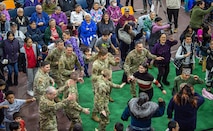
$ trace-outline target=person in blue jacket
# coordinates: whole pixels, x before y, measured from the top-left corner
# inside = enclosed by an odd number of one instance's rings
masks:
[[[151,128],[151,121],[152,117],[159,117],[163,115],[165,110],[165,101],[161,98],[158,99],[158,104],[149,100],[149,98],[147,94],[143,92],[141,92],[139,98],[132,98],[128,103],[128,105],[123,112],[122,116],[121,117],[122,120],[127,121],[130,116],[131,118],[131,122],[129,126],[128,127],[128,131],[150,131],[154,130]]]
[[[197,93],[194,92],[194,90],[193,86],[189,84],[185,84],[180,87],[181,89],[178,93],[173,96],[170,101],[168,106],[167,111],[168,119],[172,119],[172,114],[174,110],[174,120],[177,121],[180,127],[180,130],[178,131],[194,131],[196,128],[197,112],[199,108],[204,102],[204,98]]]
[[[30,21],[35,21],[38,29],[40,29],[41,32],[44,33],[46,28],[47,27],[49,22],[49,18],[48,14],[42,11],[42,6],[41,5],[37,5],[36,8],[36,12],[33,13],[31,17]]]

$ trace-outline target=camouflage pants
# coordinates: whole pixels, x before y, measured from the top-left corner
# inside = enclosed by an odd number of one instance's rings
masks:
[[[52,70],[50,74],[50,75],[54,80],[57,85],[57,87],[59,87],[63,86],[64,83],[63,82],[60,77],[60,75],[58,71],[59,70]]]
[[[132,97],[136,97],[137,96],[136,93],[136,81],[132,81],[131,83],[130,81],[130,92],[132,96]]]
[[[105,116],[102,114],[100,114],[100,120],[98,130],[101,131],[106,131],[106,127],[109,123],[109,112],[106,112],[107,116]]]

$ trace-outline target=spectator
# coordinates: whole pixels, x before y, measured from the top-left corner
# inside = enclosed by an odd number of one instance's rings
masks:
[[[178,32],[178,22],[179,10],[181,5],[181,1],[179,0],[166,0],[167,12],[168,17],[170,24],[172,21],[172,16],[174,20],[174,28],[173,32],[176,33]]]
[[[57,3],[53,0],[44,0],[42,3],[42,7],[44,12],[46,12],[50,17],[54,12],[55,8],[57,7]]]
[[[98,2],[95,2],[92,9],[90,11],[91,16],[93,20],[97,23],[101,21],[103,13]]]
[[[127,121],[130,116],[131,118],[131,122],[127,129],[131,131],[131,130],[136,131],[146,130],[147,131],[152,131],[151,122],[152,117],[159,117],[163,115],[165,110],[165,101],[161,98],[158,99],[158,104],[154,102],[150,101],[148,96],[146,93],[142,92],[139,97],[135,98],[133,98],[129,101],[127,106],[124,110],[122,114],[121,118],[123,121]]]
[[[134,6],[134,0],[131,0],[131,5],[135,13]],[[128,6],[129,0],[126,0],[125,5],[126,6]]]
[[[117,27],[118,22],[121,17],[122,16],[120,7],[118,6],[116,0],[110,0],[110,4],[107,9],[107,13],[108,13],[111,20],[113,21],[115,27],[116,25]]]
[[[153,23],[151,31],[150,39],[148,40],[149,50],[152,51],[152,49],[159,39],[161,34],[162,32],[163,34],[163,29],[169,28],[170,26],[170,24],[163,25],[162,22],[162,18],[160,17],[156,17],[154,21],[156,23]]]
[[[119,21],[120,22],[118,22],[120,27],[124,27],[124,25],[128,23],[132,25],[134,27],[135,27],[137,23],[134,17],[134,16],[129,14],[130,9],[127,7],[125,7],[124,11],[124,15],[122,15],[122,16]]]
[[[122,123],[118,122],[114,125],[114,131],[123,131],[124,127],[124,125]]]
[[[163,82],[163,84],[168,85],[170,85],[170,83],[167,79],[168,75],[170,71],[170,67],[171,51],[171,47],[177,44],[179,42],[176,40],[173,39],[175,38],[170,38],[168,41],[167,38],[166,34],[161,34],[159,42],[155,44],[155,45],[152,50],[152,54],[157,55],[155,56],[160,56],[164,58],[163,60],[155,61],[155,63],[158,69],[158,74],[157,78],[158,82]]]
[[[194,131],[196,128],[197,112],[199,108],[204,102],[204,98],[194,91],[194,89],[192,85],[186,84],[178,93],[173,96],[170,101],[167,110],[167,114],[169,119],[173,119],[172,114],[174,110],[174,120],[177,121],[180,127],[180,131]]]
[[[187,34],[191,35],[192,41],[193,42],[195,42],[195,37],[196,33],[192,28],[190,25],[188,25],[185,30],[184,30],[180,36],[180,42],[182,43],[184,41],[186,34]]]
[[[41,58],[42,60],[40,52],[36,44],[35,45],[30,37],[26,37],[28,38],[25,38],[25,42],[24,46],[20,49],[20,53],[24,53],[26,62],[26,65],[25,63],[27,70],[27,83],[28,85],[27,94],[31,96],[34,96],[33,87],[33,82],[35,75],[37,71],[37,67],[39,63],[38,63]]]
[[[205,82],[196,75],[191,75],[190,70],[192,69],[188,68],[183,68],[182,70],[182,74],[176,77],[175,77],[174,81],[174,85],[172,93],[172,95],[174,95],[180,91],[180,85],[183,83],[187,83],[193,86],[196,84],[201,84]]]
[[[76,55],[77,55],[78,59],[79,63],[80,61],[81,66],[84,66],[84,62],[82,52],[80,50],[78,42],[76,37],[70,35],[70,33],[67,29],[65,32],[64,30],[63,37],[65,42],[65,46],[70,45],[73,47],[73,50]]]
[[[6,9],[6,5],[2,2],[0,2],[0,12],[1,14],[5,14],[6,18],[6,20],[10,21],[10,16],[7,10]]]
[[[82,8],[81,5],[77,4],[75,6],[75,10],[71,12],[70,23],[77,28],[78,27],[80,26],[83,20],[84,16],[86,13]]]
[[[27,28],[26,36],[31,38],[33,41],[33,43],[37,43],[39,48],[40,50],[41,48],[44,44],[43,38],[44,36],[43,32],[42,34],[41,32],[36,26],[36,22],[35,21],[31,21],[28,27]]]
[[[191,35],[188,35],[188,33],[185,37],[185,39],[181,44],[178,49],[175,56],[176,59],[181,59],[182,61],[180,67],[176,67],[176,76],[180,75],[182,71],[180,70],[184,67],[190,68],[191,73],[191,75],[194,68],[195,64],[194,66],[195,62],[195,56],[193,52],[194,50],[194,43],[192,43],[192,39]]]
[[[27,26],[29,25],[29,21],[27,17],[25,15],[24,17],[24,12],[23,8],[18,8],[17,11],[17,16],[11,20],[16,23],[18,27],[18,30],[23,31],[21,32],[25,34],[27,31]]]
[[[22,117],[19,112],[15,112],[13,115],[13,117],[14,121],[19,123],[20,125],[21,131],[27,131],[25,126],[25,122],[22,118]]]
[[[23,100],[25,99],[16,99],[13,91],[7,91],[5,94],[6,100],[4,102],[0,103],[0,109],[3,108],[4,108],[5,111],[4,112],[5,117],[4,118],[4,122],[6,127],[6,131],[10,131],[9,128],[10,123],[13,122],[13,115],[15,112],[19,112],[20,109],[23,104],[28,103],[35,101],[35,98],[29,99]]]
[[[77,4],[76,0],[59,0],[58,3],[59,1],[59,6],[60,6],[63,12],[65,12],[65,13],[70,15],[71,12],[75,10],[75,5]]]
[[[101,9],[104,10],[105,10],[106,2],[106,0],[94,0],[94,3],[99,3]]]
[[[0,14],[0,39],[3,40],[6,34],[6,31],[7,33],[10,29],[10,23],[7,19],[6,21],[6,17],[5,14]]]
[[[143,3],[143,12],[142,10],[141,14],[146,14],[148,12],[147,7],[147,3],[149,6],[151,12],[152,0],[144,0],[142,1]],[[153,3],[154,3],[154,2],[153,1]]]
[[[205,2],[201,0],[202,1],[197,1],[196,5],[195,5],[191,11],[190,24],[192,28],[196,33],[197,31],[201,26],[203,22],[204,18],[205,15],[209,13],[213,10],[213,2],[211,3],[211,7],[206,10],[204,10],[205,4]]]
[[[97,33],[97,26],[95,22],[91,19],[91,15],[90,14],[86,14],[85,16],[85,20],[84,20],[79,28],[80,32],[80,37],[82,44],[93,49],[95,42],[97,38],[96,31]]]
[[[56,23],[56,25],[61,27],[62,30],[65,30],[67,27],[68,21],[66,16],[64,12],[61,11],[61,7],[57,6],[55,9],[55,13],[52,14],[51,18],[54,19],[55,19]]]
[[[11,122],[9,125],[9,129],[7,130],[14,131],[21,131],[21,128],[19,122]]]
[[[25,0],[24,7],[32,6],[36,6],[41,3],[38,2],[38,0]]]
[[[6,86],[6,82],[4,80],[0,79],[0,103],[1,103],[5,101],[4,97],[5,95],[3,91],[5,90]],[[3,125],[4,115],[4,109],[0,109],[0,129],[4,129],[6,127]]]
[[[62,29],[61,31],[60,27],[56,26],[56,23],[55,19],[50,19],[49,21],[49,25],[45,30],[44,36],[45,40],[45,44],[48,45],[49,45],[55,41],[56,40],[60,38],[62,39]]]
[[[105,12],[102,17],[101,23],[100,21],[97,25],[98,29],[97,28],[97,33],[99,37],[103,35],[103,34],[107,29],[110,33],[110,37],[111,41],[114,46],[115,47],[117,48],[118,46],[116,38],[117,37],[115,31],[115,27],[112,21],[110,20],[109,15],[107,12]]]
[[[179,127],[180,129],[178,122],[173,120],[172,120],[170,121],[169,121],[167,130],[165,131],[179,131]]]
[[[35,21],[38,29],[40,29],[41,32],[44,33],[47,26],[48,26],[49,18],[48,14],[42,11],[42,6],[41,5],[37,5],[36,8],[36,12],[34,12],[31,16],[30,21],[32,21],[30,22]]]
[[[18,84],[18,55],[20,47],[20,45],[18,39],[16,39],[14,33],[10,31],[8,32],[7,33],[6,40],[3,41],[3,56],[4,56],[3,58],[8,60],[8,66],[7,64],[8,72],[8,78],[7,82],[8,86],[12,86],[14,84],[16,87]],[[12,83],[12,74],[14,70],[14,83]]]

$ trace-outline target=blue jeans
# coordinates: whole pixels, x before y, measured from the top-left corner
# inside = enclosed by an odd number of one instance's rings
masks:
[[[112,45],[113,43],[114,47],[118,47],[117,41],[117,37],[115,33],[113,33],[111,37]]]
[[[14,70],[14,82],[15,84],[18,80],[18,62],[10,64],[7,65],[8,71],[8,81],[11,85],[12,81],[12,74]]]
[[[84,68],[84,72],[86,76],[89,76],[88,72],[89,64],[86,64],[85,62]]]
[[[150,37],[151,33],[150,31],[145,31],[146,35],[146,41],[148,41]]]

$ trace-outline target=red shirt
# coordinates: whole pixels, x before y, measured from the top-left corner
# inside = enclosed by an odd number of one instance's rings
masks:
[[[37,63],[36,57],[33,50],[32,45],[31,47],[27,47],[25,43],[24,45],[25,50],[26,54],[27,62],[28,63],[27,68],[35,68],[36,67],[36,63]]]
[[[25,131],[25,124],[24,120],[20,120],[19,124],[20,122],[20,125],[21,131]]]
[[[119,24],[123,27],[125,23],[125,21],[134,21],[135,23],[135,19],[133,15],[129,15],[127,18],[124,14],[120,19],[119,22]]]

